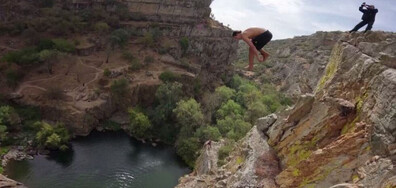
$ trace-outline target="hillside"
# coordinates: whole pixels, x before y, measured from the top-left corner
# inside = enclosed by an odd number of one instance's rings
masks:
[[[269,42],[264,48],[270,54],[270,58],[266,62],[262,63],[256,62],[253,73],[255,74],[248,76],[252,79],[259,83],[263,84],[268,83],[276,85],[278,89],[287,95],[295,99],[299,97],[301,94],[313,92],[317,83],[324,71],[334,45],[342,35],[342,32],[318,32],[309,36],[299,36],[291,39],[275,40]],[[238,58],[234,65],[239,69],[243,69],[248,63],[248,46],[243,42],[239,42],[240,47],[238,50]]]
[[[188,176],[181,178],[179,187],[361,187],[386,188],[396,186],[396,174],[394,167],[396,159],[395,152],[396,98],[395,43],[396,37],[395,33],[373,32],[366,34],[341,34],[341,38],[335,42],[330,56],[324,73],[317,82],[312,94],[305,94],[300,96],[297,103],[293,107],[279,113],[270,115],[259,119],[250,131],[230,152],[224,165],[217,165],[217,157],[223,154],[224,142],[217,142],[210,148],[205,148],[197,162],[195,172]]]
[[[158,77],[165,72],[174,75],[191,87],[183,89],[189,91],[194,90],[194,85],[205,90],[212,89],[221,83],[221,76],[227,75],[232,68],[230,63],[235,56],[236,42],[229,37],[231,30],[209,18],[211,0],[179,3],[171,0],[163,2],[141,1],[129,1],[54,1],[52,6],[28,1],[5,1],[2,5],[2,15],[2,29],[3,33],[0,37],[0,55],[7,55],[2,60],[0,88],[3,97],[19,104],[36,106],[40,107],[43,118],[54,121],[62,121],[75,135],[86,135],[98,125],[100,121],[111,118],[114,113],[123,109],[114,99],[115,91],[111,90],[112,82],[117,81],[127,82],[128,94],[119,97],[129,99],[122,102],[126,106],[150,106],[154,102],[156,90],[162,82]],[[23,15],[18,11],[28,9]],[[29,17],[33,17],[32,21],[27,21]],[[17,18],[12,16],[19,14]]]

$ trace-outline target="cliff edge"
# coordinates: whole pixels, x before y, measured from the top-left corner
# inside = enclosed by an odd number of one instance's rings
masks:
[[[302,95],[294,106],[285,111],[262,118],[257,121],[256,125],[245,138],[241,140],[233,150],[228,158],[227,163],[213,172],[202,175],[194,174],[181,178],[179,187],[333,187],[363,187],[384,188],[396,186],[396,172],[394,166],[396,159],[396,68],[396,33],[371,32],[364,34],[343,34],[333,48],[322,77],[318,80],[313,94]],[[257,145],[251,143],[262,143]]]

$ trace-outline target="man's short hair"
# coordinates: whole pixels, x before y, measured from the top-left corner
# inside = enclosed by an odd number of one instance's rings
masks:
[[[241,31],[233,31],[232,37],[233,35],[233,37],[243,32]]]

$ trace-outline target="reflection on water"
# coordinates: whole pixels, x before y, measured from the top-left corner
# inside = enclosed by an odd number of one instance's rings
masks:
[[[146,188],[155,187],[174,187],[177,183],[179,177],[189,172],[188,168],[178,160],[174,150],[170,147],[163,146],[153,147],[147,144],[142,144],[130,138],[122,132],[110,133],[102,133],[94,132],[89,136],[75,139],[72,143],[72,150],[65,152],[58,152],[52,153],[48,156],[36,156],[34,160],[17,162],[12,162],[7,166],[6,173],[10,178],[17,180],[32,188],[53,187],[61,188],[88,187],[102,188],[115,187],[142,187]]]

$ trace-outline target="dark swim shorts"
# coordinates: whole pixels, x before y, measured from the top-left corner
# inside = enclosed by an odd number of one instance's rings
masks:
[[[263,48],[270,40],[271,42],[272,37],[272,33],[268,30],[263,33],[259,35],[252,39],[252,41],[257,50],[259,50]]]

